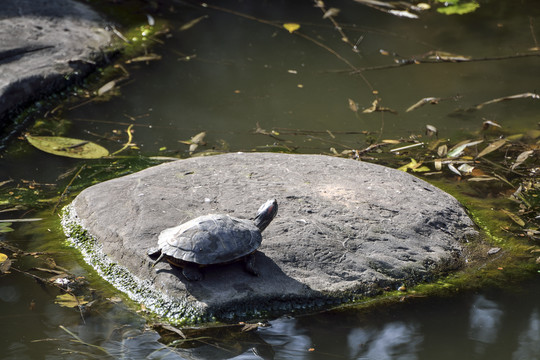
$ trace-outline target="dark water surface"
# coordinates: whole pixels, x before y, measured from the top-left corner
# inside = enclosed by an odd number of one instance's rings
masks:
[[[331,146],[337,151],[366,148],[370,139],[422,138],[426,123],[437,127],[441,138],[477,137],[484,120],[493,120],[512,133],[536,128],[540,101],[531,98],[494,103],[474,112],[458,111],[495,98],[537,91],[540,69],[538,56],[460,63],[421,64],[365,71],[360,76],[352,70],[395,64],[392,52],[400,59],[420,58],[431,50],[476,58],[498,58],[529,53],[540,33],[540,1],[483,1],[476,13],[460,16],[444,16],[433,10],[422,13],[419,19],[400,18],[351,1],[334,1],[326,6],[342,9],[336,19],[358,52],[341,40],[342,36],[311,1],[266,1],[250,0],[209,3],[209,8],[172,1],[154,2],[139,9],[142,25],[148,12],[160,23],[166,19],[172,31],[150,50],[162,56],[162,60],[124,65],[131,76],[120,84],[119,93],[108,102],[93,101],[69,110],[69,104],[54,121],[67,120],[72,124],[63,135],[97,142],[114,152],[123,146],[126,128],[133,123],[133,141],[138,148],[123,153],[129,155],[188,157],[188,145],[179,142],[205,130],[207,143],[196,151],[264,151],[288,148],[303,153],[330,153]],[[89,280],[97,295],[113,300],[94,305],[82,317],[78,311],[55,304],[58,291],[18,272],[0,276],[0,359],[59,359],[72,358],[177,359],[258,358],[251,349],[267,358],[288,359],[540,359],[540,277],[509,289],[488,290],[439,299],[408,299],[402,303],[368,311],[352,310],[272,320],[271,327],[260,329],[254,334],[224,339],[222,344],[202,344],[177,351],[162,347],[155,332],[144,329],[144,321],[107,285],[102,283],[75,252],[65,246],[56,215],[45,215],[44,222],[12,225],[15,231],[0,235],[0,239],[28,251],[53,251],[56,263]],[[80,167],[81,161],[44,154],[19,141],[0,158],[0,181],[9,179],[53,183],[67,170]],[[442,102],[405,113],[408,107],[425,97],[443,97]],[[378,97],[382,105],[398,112],[361,113]],[[280,26],[287,21],[300,24],[299,34],[288,33]],[[15,266],[26,269],[40,265],[25,257]],[[202,16],[207,16],[188,30],[180,31],[182,25]],[[268,131],[274,130],[273,136],[253,132],[257,125]],[[349,109],[349,99],[358,104],[358,114]],[[1,219],[11,218],[11,213],[0,213]],[[248,16],[216,8],[217,5]],[[103,140],[118,135],[117,141]]]

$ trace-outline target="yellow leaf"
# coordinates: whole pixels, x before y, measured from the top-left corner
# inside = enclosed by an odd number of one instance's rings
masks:
[[[415,169],[418,165],[417,161],[415,159],[411,159],[411,162],[397,169],[406,172],[407,172],[408,169]]]
[[[89,302],[85,300],[83,296],[80,296],[76,298],[75,296],[68,293],[58,295],[55,300],[55,303],[61,306],[70,308],[86,304]]]
[[[287,23],[283,24],[283,27],[291,33],[292,33],[300,28],[300,25],[296,23]]]
[[[425,166],[419,166],[421,167],[413,168],[412,171],[415,172],[427,172],[431,170],[429,167]]]
[[[8,256],[6,254],[0,253],[0,263],[1,263],[7,260],[8,258]]]

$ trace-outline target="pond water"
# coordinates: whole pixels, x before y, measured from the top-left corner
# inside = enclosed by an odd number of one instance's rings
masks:
[[[136,11],[143,24],[150,13],[159,26],[166,20],[171,31],[149,50],[161,56],[161,60],[122,64],[129,73],[108,101],[79,101],[70,103],[35,127],[35,134],[51,135],[43,129],[68,126],[62,135],[96,142],[115,152],[127,141],[126,130],[131,124],[134,147],[121,155],[189,157],[189,145],[181,142],[206,131],[205,142],[194,151],[293,151],[303,153],[327,153],[366,148],[372,141],[405,138],[424,139],[426,124],[437,127],[439,138],[459,139],[479,137],[483,121],[490,120],[500,125],[511,134],[537,128],[539,100],[528,97],[489,104],[475,111],[463,111],[489,100],[537,91],[540,74],[538,56],[530,56],[540,34],[540,5],[536,0],[508,1],[483,1],[474,14],[446,16],[431,10],[420,13],[418,19],[399,17],[357,2],[341,0],[326,4],[341,10],[335,18],[343,34],[313,1],[266,1],[246,0],[201,4],[162,0],[141,6]],[[97,301],[83,313],[54,303],[60,292],[16,271],[0,276],[0,316],[2,327],[0,358],[17,359],[91,358],[96,357],[170,359],[264,358],[293,359],[540,359],[540,278],[514,284],[512,289],[491,289],[444,298],[410,298],[401,303],[366,310],[350,309],[314,315],[272,319],[269,326],[248,334],[227,336],[197,343],[175,351],[160,344],[158,334],[144,327],[144,321],[122,296],[98,279],[73,249],[66,247],[51,205],[36,211],[31,208],[0,214],[1,218],[42,216],[42,222],[13,224],[14,232],[0,233],[0,240],[29,252],[44,251],[52,253],[56,264],[88,279]],[[18,141],[0,157],[0,182],[9,179],[28,191],[61,192],[68,183],[58,177],[82,166],[82,161],[49,155]],[[24,256],[13,266],[22,269],[43,266],[45,256]],[[442,99],[406,113],[408,108],[426,96]],[[381,107],[394,110],[364,113],[377,98]],[[87,167],[103,165],[101,172],[110,172],[111,162],[97,161]],[[291,34],[281,26],[285,23],[296,23],[301,27]],[[85,183],[100,179],[94,172]],[[459,62],[465,57],[484,61]],[[27,181],[40,183],[30,190]],[[126,164],[125,173],[137,169]],[[199,21],[182,30],[194,18]],[[413,64],[397,66],[407,60]],[[117,79],[125,75],[119,69]]]

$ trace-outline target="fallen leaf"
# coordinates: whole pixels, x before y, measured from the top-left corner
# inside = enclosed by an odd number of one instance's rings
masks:
[[[426,127],[426,135],[429,136],[435,135],[438,136],[438,131],[436,127],[432,125],[427,124]]]
[[[479,158],[488,154],[496,150],[502,146],[506,143],[506,139],[500,139],[490,144],[479,153],[476,157],[477,158]]]
[[[179,29],[179,31],[184,31],[189,29],[201,21],[209,17],[207,16],[209,15],[203,15],[188,22],[182,25]]]
[[[525,226],[525,222],[517,215],[505,209],[501,209],[501,211],[505,213],[508,217],[517,224],[522,227]]]
[[[85,300],[83,296],[75,297],[74,295],[67,293],[64,294],[58,295],[55,300],[55,303],[63,307],[66,307],[71,308],[86,304],[89,302]]]
[[[340,10],[341,9],[335,8],[330,8],[324,13],[323,18],[324,19],[331,17],[337,16],[339,14]]]
[[[435,60],[450,62],[457,62],[470,61],[472,57],[441,51],[434,51],[432,55],[428,56],[428,59]]]
[[[513,170],[524,162],[530,155],[534,153],[534,150],[529,150],[523,152],[519,155],[518,156],[515,163],[512,165],[511,169]]]
[[[527,92],[529,93],[524,93],[493,99],[474,106],[472,108],[468,109],[468,111],[475,110],[479,110],[483,108],[484,106],[504,101],[511,100],[529,98],[536,99],[540,99],[540,95],[533,93]]]
[[[358,112],[359,108],[358,109],[358,104],[356,102],[349,98],[348,100],[349,108],[350,110],[354,112]]]
[[[448,164],[448,169],[451,170],[451,171],[459,176],[461,176],[461,173],[457,170],[453,164]]]
[[[77,139],[62,137],[34,136],[26,135],[26,138],[30,144],[42,151],[56,155],[74,158],[95,159],[101,158],[109,155],[109,151],[103,147],[97,144],[88,141]]]
[[[420,100],[411,106],[405,111],[408,112],[409,112],[414,110],[427,104],[438,104],[441,99],[442,98],[431,97],[427,97]]]
[[[2,263],[8,259],[8,256],[6,254],[0,253],[0,263]]]
[[[468,147],[476,145],[483,142],[483,140],[479,140],[475,141],[466,140],[464,141],[459,143],[449,150],[447,154],[447,157],[456,157],[460,156],[463,151]]]
[[[10,222],[0,222],[0,233],[5,233],[15,231],[13,230],[15,229],[11,228],[12,223]]]
[[[480,177],[469,178],[468,181],[474,182],[491,181],[496,181],[500,179],[494,177],[488,176],[482,176]]]
[[[495,127],[502,128],[502,126],[501,125],[490,120],[487,120],[483,122],[482,127],[483,130],[488,130],[490,128]]]
[[[162,58],[162,56],[157,54],[148,54],[146,55],[137,57],[130,59],[124,62],[127,64],[139,62],[144,62],[157,60],[161,60]]]
[[[287,23],[283,24],[283,27],[291,33],[292,33],[300,28],[300,25],[296,23]]]
[[[414,19],[418,19],[419,18],[418,15],[408,12],[410,11],[404,10],[390,10],[387,12],[395,16],[408,18]]]
[[[444,156],[448,153],[448,149],[446,144],[439,146],[437,150],[437,153],[439,157],[443,157]]]
[[[199,133],[194,136],[189,140],[185,141],[179,141],[182,143],[190,145],[189,149],[189,153],[191,154],[197,149],[199,145],[203,145],[204,143],[204,138],[206,135],[206,131],[205,133],[204,131]]]
[[[468,164],[464,163],[465,164],[461,164],[457,169],[459,169],[457,170],[466,175],[467,175],[471,174],[474,168],[474,167]]]
[[[407,172],[408,169],[410,169],[414,172],[426,172],[431,170],[426,166],[420,166],[422,165],[421,161],[419,164],[415,159],[411,158],[411,162],[397,169],[406,172]]]
[[[101,87],[97,90],[97,95],[100,96],[110,91],[116,86],[117,80],[113,80],[111,81],[110,81]]]
[[[394,114],[398,114],[398,112],[392,109],[379,106],[380,99],[375,99],[370,107],[363,110],[363,113],[370,113],[378,111],[381,112],[389,112]]]
[[[421,167],[413,168],[412,171],[415,172],[427,172],[432,170],[429,167],[425,166],[419,166]]]

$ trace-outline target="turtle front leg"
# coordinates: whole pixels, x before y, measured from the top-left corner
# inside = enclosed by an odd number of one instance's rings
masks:
[[[199,281],[203,279],[203,275],[200,270],[198,266],[189,264],[184,264],[183,267],[182,273],[188,281]]]
[[[256,266],[255,259],[255,254],[253,253],[248,255],[244,258],[245,266],[245,270],[251,274],[257,276],[259,276],[259,272]]]

